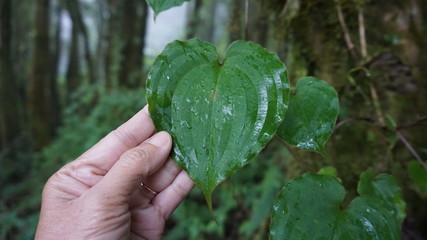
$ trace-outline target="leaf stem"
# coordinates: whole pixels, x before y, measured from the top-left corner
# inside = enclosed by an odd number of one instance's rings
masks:
[[[316,170],[315,167],[313,167],[311,163],[300,157],[299,156],[297,152],[292,146],[287,143],[282,139],[276,135],[275,134],[275,138],[278,139],[281,144],[286,147],[286,148],[295,160],[300,163],[304,165],[310,169],[311,171],[315,171]]]

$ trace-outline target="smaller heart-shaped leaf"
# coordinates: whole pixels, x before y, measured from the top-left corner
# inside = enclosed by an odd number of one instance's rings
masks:
[[[337,117],[339,113],[339,105],[338,96],[334,88],[324,81],[311,77],[304,77],[298,81],[295,91],[290,94],[289,107],[284,120],[277,132],[278,136],[288,143],[299,148],[306,150],[324,153],[324,146],[332,132],[334,128]]]
[[[400,219],[396,213],[396,208],[392,207],[395,202],[402,202],[399,189],[390,175],[381,175],[374,179],[362,175],[361,186],[359,190],[360,196],[354,199],[345,210],[341,210],[341,205],[345,195],[344,187],[335,177],[317,174],[304,174],[288,183],[280,193],[273,207],[270,229],[270,239],[290,240],[311,239],[384,239],[395,240],[400,239]],[[379,184],[383,188],[381,192],[377,192]],[[372,186],[371,190],[366,186]],[[388,198],[393,195],[393,199]]]

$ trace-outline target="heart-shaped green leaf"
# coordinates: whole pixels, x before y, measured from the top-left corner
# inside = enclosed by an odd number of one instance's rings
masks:
[[[279,195],[273,207],[272,218],[270,229],[270,239],[290,240],[313,239],[387,239],[389,240],[400,239],[400,223],[395,211],[389,206],[394,204],[379,196],[385,196],[382,194],[374,193],[370,191],[366,191],[359,192],[360,196],[354,199],[345,210],[341,210],[341,205],[345,195],[345,191],[343,187],[337,179],[331,176],[316,174],[305,174],[288,183]],[[382,186],[388,189],[384,191],[393,192],[397,188],[394,184],[391,177],[387,177],[380,180],[388,183]],[[375,185],[377,178],[370,183]],[[366,179],[362,181],[368,181],[368,177]]]
[[[147,99],[151,115],[157,130],[164,130],[170,132],[174,139],[173,158],[180,167],[184,169],[203,192],[210,208],[211,206],[211,194],[216,186],[258,154],[271,139],[282,121],[287,108],[289,87],[286,68],[276,55],[269,53],[263,48],[251,42],[237,41],[231,44],[222,63],[218,59],[215,47],[208,43],[197,40],[175,41],[168,45],[155,61],[153,65],[147,81]]]
[[[183,3],[191,0],[146,0],[149,5],[153,10],[156,18],[160,12],[170,9],[170,8],[182,5]]]
[[[302,149],[324,153],[324,146],[328,139],[334,128],[337,117],[339,113],[339,105],[337,93],[329,84],[325,82],[312,77],[304,77],[298,81],[295,91],[290,94],[289,108],[282,124],[278,130],[277,135],[290,144]]]
[[[374,178],[372,171],[366,171],[360,175],[360,180],[358,186],[358,191],[361,196],[368,196],[384,200],[384,204],[388,204],[388,207],[394,211],[397,218],[401,222],[403,221],[406,215],[405,212],[405,207],[406,205],[402,198],[401,191],[397,184],[395,180],[391,175],[387,174],[381,174]]]

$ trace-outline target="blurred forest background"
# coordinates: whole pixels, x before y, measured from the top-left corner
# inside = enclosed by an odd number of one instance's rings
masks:
[[[214,195],[214,208],[218,223],[212,219],[201,193],[196,188],[174,214],[167,224],[165,239],[267,239],[270,208],[281,187],[290,179],[304,172],[316,172],[324,166],[333,166],[348,191],[346,202],[355,197],[359,174],[369,168],[376,173],[387,172],[394,175],[403,191],[407,216],[402,226],[402,239],[427,239],[427,187],[421,188],[408,172],[410,162],[427,159],[427,17],[427,0],[194,0],[160,14],[154,24],[152,12],[143,0],[13,0],[0,0],[0,239],[32,239],[38,218],[41,190],[48,177],[66,163],[72,160],[145,105],[144,82],[151,65],[167,40],[197,38],[211,42],[223,53],[232,41],[242,39],[253,41],[278,54],[288,68],[291,81],[294,85],[301,76],[312,75],[324,80],[334,86],[340,97],[341,112],[334,132],[326,148],[330,158],[292,148],[275,139],[264,149],[258,157],[219,187]]]

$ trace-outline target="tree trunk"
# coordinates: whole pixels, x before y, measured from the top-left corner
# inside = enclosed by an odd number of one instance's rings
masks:
[[[28,106],[32,138],[33,149],[38,150],[50,143],[51,138],[49,132],[49,112],[48,91],[48,87],[50,76],[50,55],[49,48],[50,44],[49,35],[49,28],[50,24],[49,17],[49,0],[36,0],[37,9],[35,19],[35,29],[34,46],[33,59],[28,87]]]
[[[108,0],[108,9],[109,13],[108,26],[108,33],[106,39],[106,45],[107,43],[105,61],[106,88],[110,89],[117,85],[117,80],[119,64],[117,60],[119,56],[119,50],[122,43],[119,36],[120,23],[119,25],[120,20],[122,5],[119,0]]]
[[[216,25],[215,27],[216,14],[217,4],[217,0],[211,0],[210,3],[209,15],[210,15],[208,19],[208,25],[206,29],[207,30],[206,35],[206,41],[210,42],[214,42],[215,35],[215,31]]]
[[[78,27],[73,23],[72,29],[70,47],[69,54],[69,58],[67,70],[66,75],[66,99],[69,104],[72,100],[72,96],[75,91],[80,84],[80,78],[81,80],[80,71],[80,60],[79,51],[80,47],[79,34]]]
[[[92,84],[97,82],[97,77],[96,70],[92,56],[90,48],[89,38],[86,26],[83,20],[83,18],[81,12],[80,4],[79,0],[74,0],[76,1],[65,1],[67,5],[68,10],[73,23],[73,28],[75,25],[78,31],[82,36],[84,51],[84,55],[87,65],[89,80]]]
[[[57,21],[55,28],[55,33],[51,57],[51,72],[49,80],[49,85],[50,93],[49,97],[50,107],[50,127],[51,125],[50,132],[51,136],[55,136],[57,129],[61,123],[61,103],[57,85],[59,64],[59,58],[61,50],[61,23],[62,23],[61,19],[61,15],[62,9],[61,2],[58,2],[58,4],[55,8],[55,17]]]
[[[242,39],[243,32],[242,19],[241,12],[243,8],[243,5],[241,0],[231,0],[230,19],[229,31],[230,35],[230,42],[232,42],[236,40]]]
[[[188,16],[189,21],[188,21],[187,25],[186,34],[186,38],[189,39],[193,38],[195,37],[197,32],[198,24],[200,24],[200,14],[201,4],[201,0],[195,0],[193,8],[191,12]]]
[[[16,84],[12,63],[12,18],[12,0],[1,0],[0,3],[0,150],[8,147],[19,134],[21,130],[21,114],[19,94]]]
[[[248,21],[250,31],[248,33],[248,40],[252,41],[259,44],[264,47],[267,47],[267,42],[269,35],[269,15],[264,3],[259,1],[254,1],[249,8],[249,23]]]
[[[106,53],[108,45],[108,23],[104,13],[108,11],[108,3],[105,1],[100,1],[98,5],[98,11],[97,9],[98,14],[96,16],[97,27],[98,41],[96,49],[96,59],[95,63],[96,67],[97,75],[100,81],[104,84],[106,83]]]
[[[126,0],[123,9],[121,29],[121,35],[124,45],[121,51],[121,55],[120,57],[121,61],[119,75],[119,86],[123,86],[129,88],[135,88],[142,85],[141,84],[143,80],[142,76],[143,64],[143,52],[145,43],[146,23],[148,12],[148,8],[145,1],[135,0]]]

